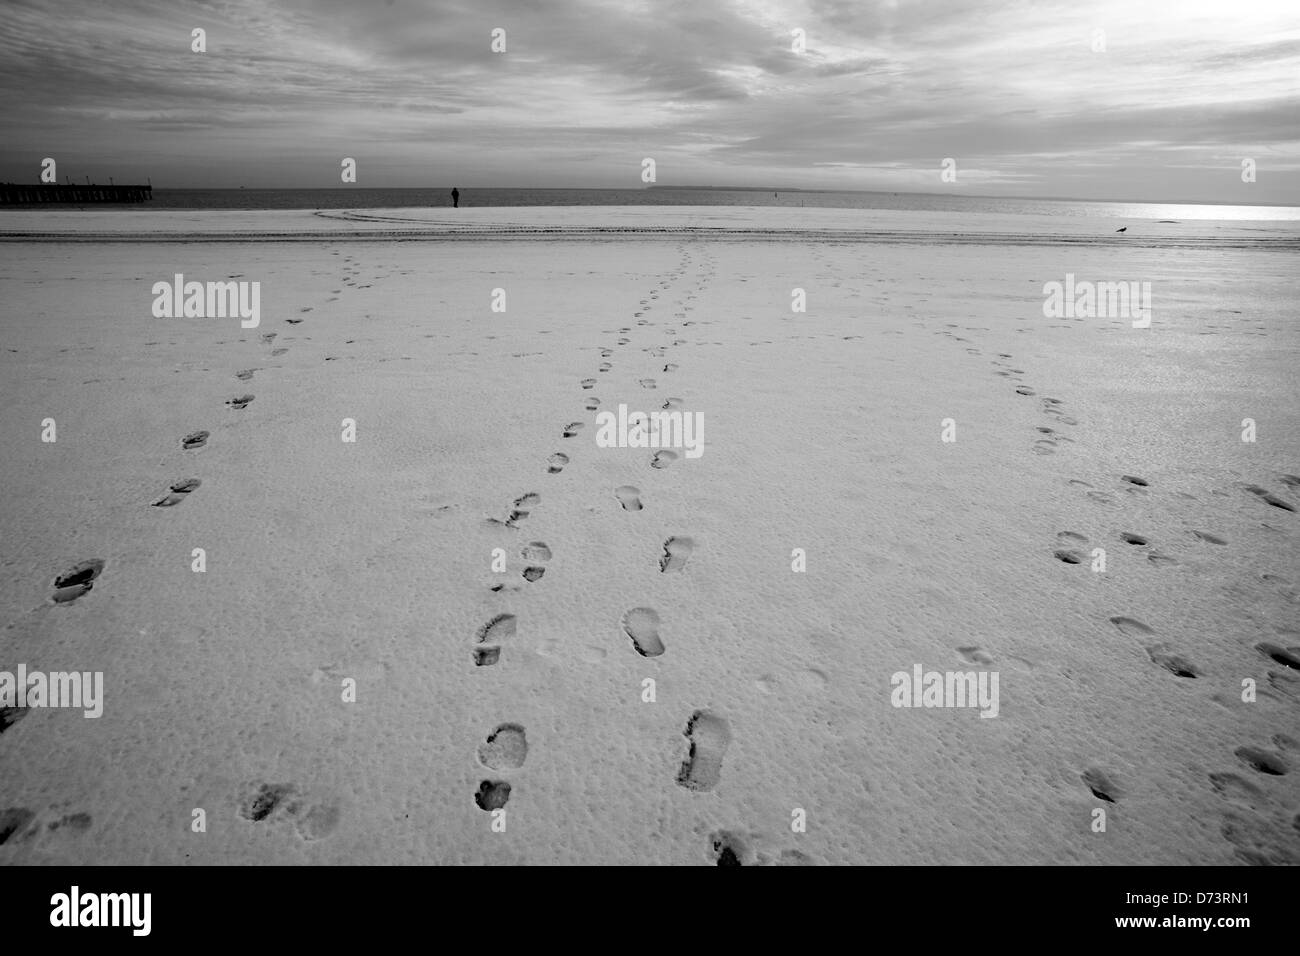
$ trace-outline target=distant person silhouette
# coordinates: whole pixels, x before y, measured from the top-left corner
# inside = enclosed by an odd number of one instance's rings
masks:
[[[457,188],[453,187],[451,194],[453,200],[453,204],[454,208],[458,208],[459,196],[459,191]]]

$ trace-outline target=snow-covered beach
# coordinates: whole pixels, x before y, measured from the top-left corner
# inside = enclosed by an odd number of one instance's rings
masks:
[[[4,380],[0,670],[103,672],[102,717],[54,706],[4,712],[0,863],[709,863],[728,852],[744,863],[1019,863],[1186,864],[1300,862],[1300,623],[1300,332],[1293,298],[1298,222],[1132,222],[1122,236],[1108,220],[747,207],[531,208],[330,212],[10,212],[1,217],[0,375]],[[620,408],[702,416],[702,454],[597,444],[597,414]],[[156,317],[153,286],[185,281],[260,283],[258,325],[230,316]],[[970,707],[898,706],[891,677],[921,672],[997,673],[997,716]],[[1087,315],[1045,316],[1046,284],[1149,282],[1149,327],[1096,301]],[[53,583],[90,560],[102,561],[82,594]]]

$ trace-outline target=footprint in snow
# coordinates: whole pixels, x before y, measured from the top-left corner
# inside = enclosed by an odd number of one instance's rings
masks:
[[[731,740],[730,727],[725,719],[706,710],[699,710],[692,715],[683,733],[689,742],[688,753],[677,774],[677,783],[690,790],[702,792],[712,790],[720,781],[724,756]]]
[[[675,536],[667,539],[663,546],[664,553],[660,560],[660,572],[680,572],[684,569],[689,558],[693,552],[694,546],[693,539],[683,536]]]
[[[623,630],[631,640],[637,653],[644,657],[656,657],[664,654],[665,648],[658,631],[660,620],[657,612],[648,608],[633,608],[624,614],[621,624]]]

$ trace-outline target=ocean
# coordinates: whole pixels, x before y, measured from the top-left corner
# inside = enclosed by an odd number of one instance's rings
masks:
[[[461,206],[723,205],[800,206],[860,209],[939,211],[1128,219],[1300,220],[1300,206],[1267,206],[1116,202],[994,197],[972,197],[948,194],[839,191],[773,191],[746,189],[683,189],[664,187],[641,189],[582,189],[472,188],[461,188]],[[153,200],[142,204],[87,207],[123,209],[301,209],[451,207],[450,189],[332,187],[313,189],[153,189]]]

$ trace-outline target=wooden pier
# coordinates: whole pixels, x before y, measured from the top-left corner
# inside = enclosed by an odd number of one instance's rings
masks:
[[[0,185],[0,206],[60,204],[134,203],[152,200],[152,185],[109,185],[37,184],[33,185],[5,183]]]

